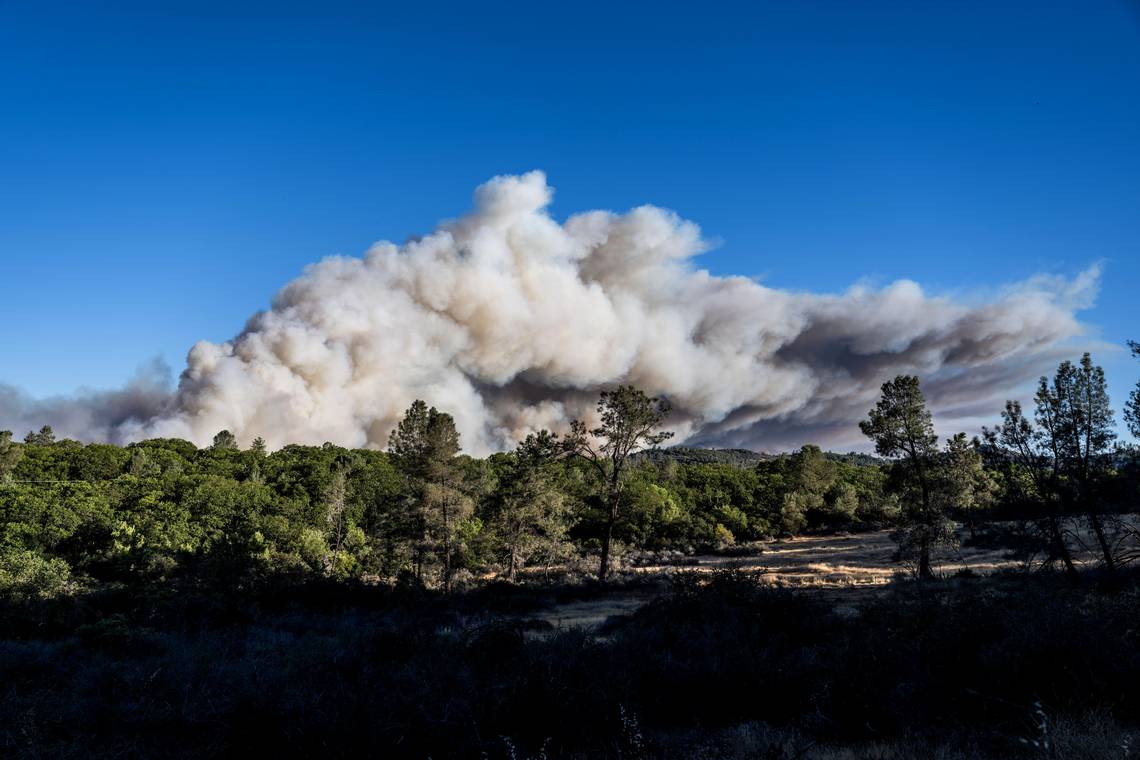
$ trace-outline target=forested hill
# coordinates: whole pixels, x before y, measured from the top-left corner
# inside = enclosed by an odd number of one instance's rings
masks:
[[[729,449],[714,449],[680,446],[655,449],[640,452],[634,455],[636,459],[645,460],[658,464],[673,460],[679,464],[720,464],[743,468],[751,468],[762,462],[770,462],[792,455],[790,454],[772,454],[737,448]],[[885,461],[872,455],[855,452],[843,453],[823,452],[823,457],[831,461],[861,466],[883,465]]]
[[[742,468],[756,467],[757,463],[776,460],[780,456],[743,449],[711,449],[681,446],[667,447],[638,452],[634,455],[634,459],[650,461],[658,465],[671,460],[679,464],[725,464]]]

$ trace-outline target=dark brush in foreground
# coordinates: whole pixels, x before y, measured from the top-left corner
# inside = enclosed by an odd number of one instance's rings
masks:
[[[1140,714],[1140,649],[1134,615],[1140,600],[1136,573],[1114,575],[1086,574],[1075,584],[1060,574],[1010,574],[895,583],[880,595],[846,599],[767,588],[745,573],[679,574],[659,599],[598,629],[535,633],[531,618],[558,593],[500,584],[458,595],[323,583],[263,590],[256,594],[227,596],[205,587],[8,606],[4,616],[25,615],[41,624],[0,641],[0,748],[11,757],[192,757],[237,755],[435,757],[887,757],[1125,757],[1137,738],[1136,714]],[[607,592],[596,585],[569,591],[580,596]]]

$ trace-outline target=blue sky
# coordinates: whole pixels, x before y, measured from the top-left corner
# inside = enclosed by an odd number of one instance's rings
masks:
[[[467,209],[473,187],[496,174],[543,168],[556,188],[554,215],[651,203],[674,209],[723,243],[701,260],[713,273],[754,275],[777,287],[818,291],[907,277],[936,292],[980,292],[1042,272],[1072,275],[1099,260],[1106,264],[1101,296],[1084,318],[1107,343],[1140,337],[1134,298],[1140,278],[1140,5],[1124,1],[1040,2],[836,2],[487,4],[295,5],[287,3],[5,4],[0,10],[0,294],[9,318],[0,321],[0,379],[38,396],[122,383],[143,362],[160,355],[178,372],[193,341],[227,339],[304,265],[330,253],[360,254],[375,239],[403,240]],[[1102,354],[1118,406],[1140,374],[1140,365],[1122,352]]]

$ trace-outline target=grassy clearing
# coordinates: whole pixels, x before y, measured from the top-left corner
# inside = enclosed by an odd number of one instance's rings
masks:
[[[711,573],[728,570],[752,573],[759,583],[778,588],[821,592],[838,604],[849,604],[852,592],[882,594],[890,585],[910,577],[912,570],[896,561],[896,545],[888,529],[862,532],[804,536],[735,546],[723,553],[686,555],[671,552],[627,557],[614,573],[614,582],[603,588],[591,582],[588,573],[589,562],[535,569],[524,576],[524,582],[537,589],[560,587],[562,591],[544,594],[545,608],[535,616],[552,629],[598,626],[611,616],[627,615],[668,590],[671,577],[681,573]],[[981,576],[1040,567],[1040,558],[1026,553],[1018,546],[1019,526],[1012,523],[995,523],[979,526],[972,535],[966,527],[958,527],[958,546],[941,550],[935,557],[935,569],[942,577]],[[1097,555],[1091,548],[1074,553],[1079,565],[1095,568]],[[1077,534],[1091,547],[1091,537]]]

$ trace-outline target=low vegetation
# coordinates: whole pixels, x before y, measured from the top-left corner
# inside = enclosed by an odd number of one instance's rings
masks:
[[[1127,757],[1137,738],[1135,717],[1140,707],[1140,650],[1135,623],[1137,579],[1129,569],[1110,585],[1075,587],[1056,574],[997,576],[897,583],[883,594],[838,606],[823,597],[766,587],[747,574],[678,575],[670,592],[627,617],[616,618],[597,635],[579,628],[544,633],[526,618],[535,600],[524,587],[499,586],[458,593],[400,591],[324,582],[253,597],[230,598],[203,590],[169,598],[102,597],[99,616],[72,608],[32,637],[10,638],[0,645],[0,747],[6,756],[103,757],[232,755],[247,752],[285,756],[516,757]]]

